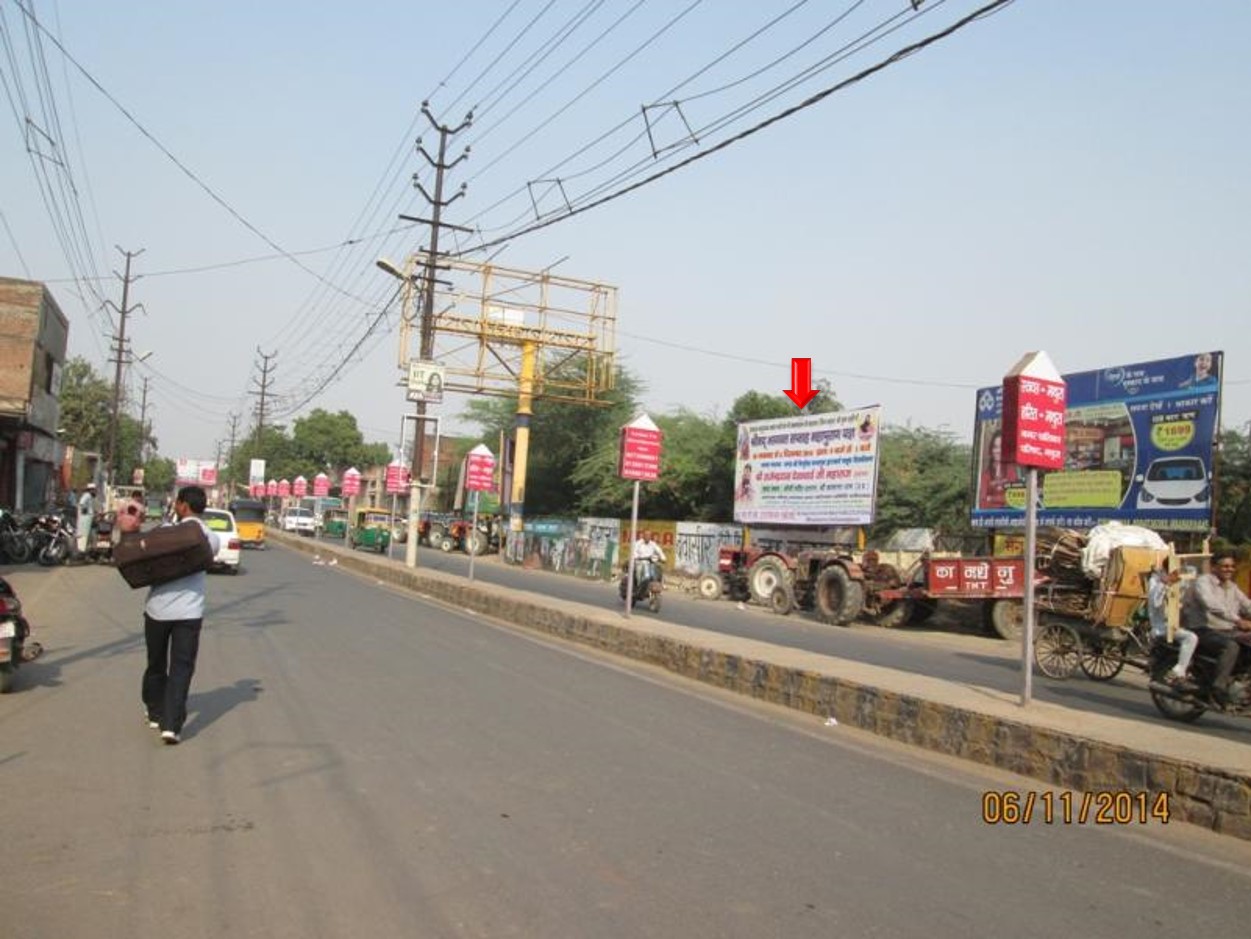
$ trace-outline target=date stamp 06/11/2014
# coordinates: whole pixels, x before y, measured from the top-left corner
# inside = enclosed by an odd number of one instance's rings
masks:
[[[1004,790],[985,790],[981,799],[981,818],[984,823],[992,825],[1026,825],[1037,822],[1047,825],[1145,825],[1151,822],[1167,824],[1170,818],[1169,793],[1126,790],[1111,790],[1077,793],[1068,791]]]

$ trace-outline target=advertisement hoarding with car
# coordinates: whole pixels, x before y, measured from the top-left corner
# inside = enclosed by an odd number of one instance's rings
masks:
[[[1082,529],[1113,520],[1163,530],[1204,530],[1210,527],[1212,514],[1212,456],[1218,427],[1222,352],[1205,352],[1186,356],[1064,375],[1067,391],[1064,468],[1041,476],[1038,524]],[[1002,459],[1002,386],[978,390],[973,446],[975,499],[971,523],[978,527],[1019,527],[1024,524],[1025,472]]]

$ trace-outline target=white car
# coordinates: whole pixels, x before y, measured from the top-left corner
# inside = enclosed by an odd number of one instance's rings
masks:
[[[233,514],[226,510],[206,508],[201,517],[206,526],[218,536],[220,545],[213,561],[213,569],[227,571],[232,574],[237,574],[240,568],[240,563],[242,544]]]
[[[280,521],[281,531],[297,533],[308,536],[313,536],[316,531],[316,521],[312,510],[304,507],[291,507],[284,512]]]
[[[1135,478],[1140,484],[1137,500],[1137,509],[1199,507],[1207,506],[1211,496],[1210,481],[1203,460],[1196,456],[1170,456],[1153,460],[1145,473]]]

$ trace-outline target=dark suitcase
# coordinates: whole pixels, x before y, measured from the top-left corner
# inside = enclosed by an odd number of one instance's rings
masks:
[[[123,533],[114,548],[113,555],[117,568],[130,587],[135,588],[157,585],[181,578],[193,573],[206,570],[211,566],[214,555],[210,542],[200,524],[191,520],[175,525],[163,526],[142,532]]]

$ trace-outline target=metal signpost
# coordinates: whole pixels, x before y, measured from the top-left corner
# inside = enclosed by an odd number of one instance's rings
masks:
[[[1026,706],[1031,700],[1032,682],[1032,651],[1035,621],[1034,596],[1038,485],[1038,469],[1063,470],[1065,459],[1065,416],[1066,384],[1045,352],[1027,353],[1003,379],[1002,453],[1004,461],[1027,467],[1026,508],[1024,625],[1022,637],[1023,683],[1021,705]]]
[[[481,491],[491,491],[494,487],[495,457],[484,444],[479,444],[470,451],[466,458],[466,488],[473,493],[473,505],[471,527],[467,543],[470,555],[468,579],[472,581],[474,576],[474,564],[477,551],[473,550],[474,539],[478,530],[478,514]]]
[[[618,473],[621,478],[634,481],[633,492],[625,605],[625,616],[629,618],[632,609],[635,565],[634,546],[637,536],[637,527],[640,487],[640,481],[654,481],[658,479],[660,466],[662,433],[649,416],[643,414],[621,428]]]

